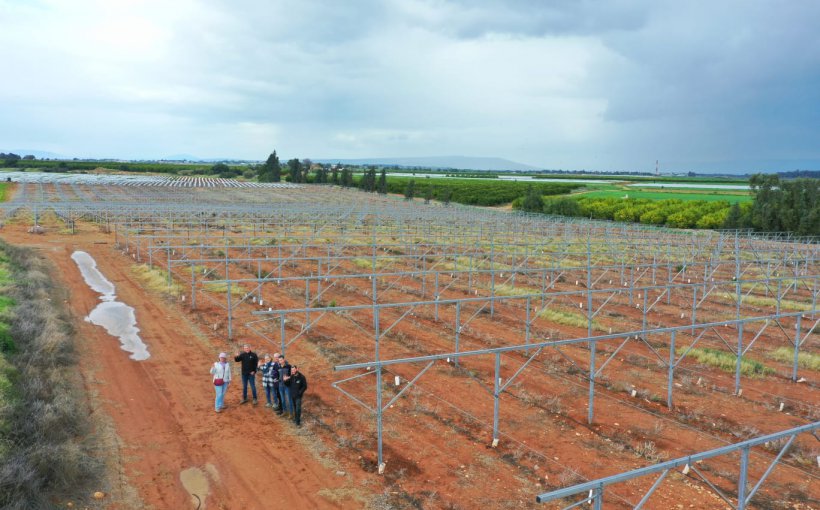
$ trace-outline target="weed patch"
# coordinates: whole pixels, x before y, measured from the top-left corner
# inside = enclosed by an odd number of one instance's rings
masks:
[[[537,316],[552,322],[568,326],[580,328],[587,328],[588,324],[588,320],[586,316],[580,313],[563,311],[554,309],[546,308],[538,313]],[[604,331],[607,329],[598,322],[593,319],[593,330],[600,331]]]
[[[807,352],[798,352],[798,366],[812,370],[820,371],[820,355],[814,354]],[[780,347],[770,353],[769,358],[786,363],[793,364],[794,356],[794,352],[793,348],[787,347]],[[2,340],[0,337],[0,343]]]
[[[735,372],[737,356],[728,352],[710,348],[694,348],[688,353],[700,363],[715,367],[727,372]],[[773,368],[768,367],[757,361],[745,358],[741,362],[741,374],[747,376],[763,376],[775,373]],[[686,348],[678,348],[678,354],[683,354]]]
[[[767,297],[751,295],[743,295],[740,301],[744,304],[768,308],[776,308],[777,304],[777,299],[773,297]],[[811,303],[802,302],[784,299],[780,299],[780,309],[784,311],[810,311],[812,306]],[[737,295],[733,293],[723,292],[717,294],[723,299],[728,300],[735,300]]]
[[[203,284],[203,289],[209,292],[220,293],[226,293],[228,290],[228,282],[208,282]],[[244,295],[245,293],[243,289],[238,285],[231,285],[230,292],[231,290],[231,295]]]
[[[168,272],[151,267],[146,264],[143,264],[132,267],[132,272],[143,284],[147,289],[157,292],[166,294],[177,297],[182,293],[182,289],[181,285],[171,280],[171,285],[168,284]]]

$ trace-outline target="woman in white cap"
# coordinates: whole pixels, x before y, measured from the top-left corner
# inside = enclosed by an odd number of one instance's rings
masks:
[[[218,413],[224,409],[224,398],[231,380],[231,367],[227,360],[227,354],[223,352],[219,354],[219,360],[212,365],[210,372],[213,377],[213,382],[215,390],[215,411]]]

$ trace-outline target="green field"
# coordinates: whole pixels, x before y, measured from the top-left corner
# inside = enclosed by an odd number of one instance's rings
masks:
[[[539,174],[532,177],[536,179],[576,179],[603,180],[623,182],[679,183],[702,184],[748,184],[750,179],[743,177],[739,177],[685,176],[660,176],[638,175],[625,175],[591,174]]]
[[[0,202],[3,202],[7,200],[7,183],[3,182],[1,183],[0,184]]]
[[[598,189],[591,191],[584,191],[573,194],[573,196],[595,198],[621,198],[648,199],[659,200],[672,199],[691,200],[736,202],[741,203],[753,201],[752,194],[737,190],[684,190],[678,189],[663,190],[620,187],[608,186],[609,189]]]

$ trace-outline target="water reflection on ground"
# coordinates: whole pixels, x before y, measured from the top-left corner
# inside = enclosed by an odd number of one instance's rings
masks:
[[[147,347],[139,336],[139,330],[136,326],[136,318],[133,308],[119,301],[116,301],[115,286],[97,269],[96,262],[88,253],[81,251],[75,251],[71,257],[78,266],[85,281],[91,289],[100,294],[101,303],[91,311],[86,320],[96,325],[101,326],[111,335],[119,338],[122,349],[130,353],[130,358],[136,360],[144,360],[150,357]]]

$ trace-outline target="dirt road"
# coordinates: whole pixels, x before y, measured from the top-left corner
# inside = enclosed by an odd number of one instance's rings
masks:
[[[146,508],[169,509],[197,508],[196,496],[203,501],[202,509],[272,508],[270,498],[275,494],[277,508],[361,508],[364,503],[353,498],[324,497],[320,494],[363,494],[346,474],[337,473],[337,467],[310,451],[311,438],[265,408],[263,397],[259,406],[238,405],[242,389],[237,373],[226,400],[230,407],[219,415],[213,410],[213,389],[208,369],[220,350],[236,351],[236,345],[216,342],[202,333],[181,311],[179,306],[145,290],[130,272],[131,261],[112,246],[110,236],[93,233],[65,236],[58,235],[34,236],[15,226],[7,226],[1,235],[9,243],[34,247],[54,264],[53,275],[66,290],[67,305],[75,319],[80,365],[92,412],[101,414],[94,422],[114,426],[109,462],[112,475],[109,499],[111,508]],[[117,299],[134,308],[141,337],[148,347],[150,359],[134,361],[104,329],[83,320],[99,302],[99,295],[87,286],[70,255],[76,250],[86,251],[94,258],[100,271],[116,286]]]

